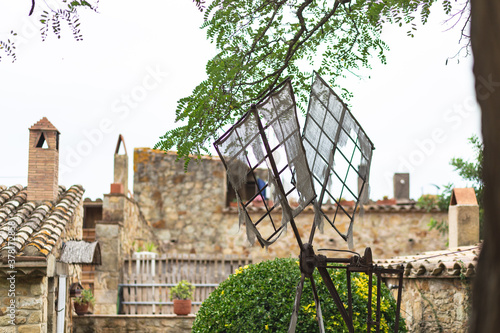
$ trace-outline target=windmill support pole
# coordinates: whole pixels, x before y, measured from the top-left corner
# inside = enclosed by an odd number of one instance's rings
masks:
[[[398,333],[399,329],[400,312],[402,295],[403,279],[403,273],[404,271],[402,267],[401,268],[399,274],[398,290],[397,305],[396,315],[395,320],[394,333]]]
[[[352,320],[346,310],[334,285],[332,280],[326,268],[327,267],[317,267],[318,270],[329,292],[337,307],[340,312],[343,319],[347,326],[350,333],[354,333],[354,329]]]
[[[352,296],[351,279],[351,272],[348,268],[346,271],[346,278],[348,293],[348,309],[350,318],[353,318]]]
[[[380,333],[381,311],[380,306],[381,308],[381,276],[379,272],[376,273],[377,281],[377,299],[376,326],[376,332],[379,333]]]
[[[373,275],[371,270],[369,270],[365,273],[369,275],[368,288],[368,303],[367,307],[368,311],[367,320],[367,332],[369,333],[371,332],[372,318],[372,291],[373,279]]]

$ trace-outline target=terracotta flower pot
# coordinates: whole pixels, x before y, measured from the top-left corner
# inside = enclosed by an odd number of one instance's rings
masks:
[[[74,303],[74,309],[78,316],[83,315],[88,313],[88,309],[89,305],[88,303],[83,303],[79,304],[75,302]]]
[[[174,299],[173,302],[174,309],[173,310],[176,315],[186,315],[190,314],[191,310],[191,300],[182,300]]]

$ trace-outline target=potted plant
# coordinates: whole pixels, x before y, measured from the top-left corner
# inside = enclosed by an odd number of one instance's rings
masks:
[[[171,294],[170,296],[173,301],[174,309],[174,313],[177,315],[188,315],[191,311],[191,299],[193,295],[193,292],[195,288],[192,284],[185,280],[182,280],[175,286],[171,288]]]
[[[91,290],[89,289],[82,289],[81,292],[80,296],[76,297],[74,300],[74,304],[75,312],[79,315],[83,315],[88,313],[88,309],[90,303],[93,305],[95,303],[95,299]]]

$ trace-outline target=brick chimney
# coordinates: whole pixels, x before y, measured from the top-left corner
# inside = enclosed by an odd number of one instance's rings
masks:
[[[114,155],[114,184],[121,184],[123,185],[121,190],[123,194],[127,196],[128,192],[128,157],[126,148],[123,136],[120,133]],[[124,154],[119,154],[121,143],[123,146]]]
[[[29,155],[27,199],[31,201],[55,201],[58,196],[59,149],[59,131],[44,117],[29,129]]]
[[[406,203],[410,201],[410,177],[409,173],[395,173],[393,177],[394,195],[394,200],[395,198],[397,203]]]
[[[462,246],[473,245],[479,243],[479,209],[475,193],[473,188],[455,188],[452,192],[448,214],[449,226],[449,248],[456,248]]]

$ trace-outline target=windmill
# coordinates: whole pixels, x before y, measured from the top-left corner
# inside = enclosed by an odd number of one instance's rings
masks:
[[[363,256],[350,251],[353,255],[348,258],[330,258],[314,253],[313,244],[316,229],[322,230],[325,219],[352,248],[353,225],[356,209],[367,199],[369,170],[374,146],[364,131],[343,102],[320,76],[315,72],[304,129],[302,136],[296,113],[296,105],[291,82],[288,78],[261,101],[255,105],[235,124],[214,143],[216,149],[226,169],[229,181],[235,192],[238,201],[239,223],[246,228],[248,240],[252,243],[256,240],[264,247],[271,246],[290,225],[300,250],[300,262],[301,278],[297,288],[289,329],[290,333],[295,332],[303,287],[306,277],[310,281],[315,301],[319,330],[324,332],[320,301],[312,273],[317,269],[350,333],[354,333],[350,279],[351,272],[363,272],[369,275],[367,331],[371,332],[372,325],[380,331],[380,274],[398,274],[400,282],[397,303],[395,333],[398,329],[403,270],[397,269],[385,269],[373,264],[371,249],[367,248]],[[346,269],[348,289],[348,303],[346,309],[327,270],[333,264],[343,264],[335,267]],[[314,206],[315,215],[307,241],[303,241],[299,233],[295,219],[309,204]],[[378,277],[376,320],[372,321],[372,273]],[[245,184],[249,179],[260,184],[255,194],[249,197],[244,195]],[[262,213],[252,217],[247,208],[256,200],[264,202]],[[347,231],[341,231],[334,223],[342,216],[349,221]],[[330,214],[322,208],[324,202],[336,203],[334,211]],[[343,195],[350,195],[355,207],[349,208],[342,202]],[[262,181],[256,173],[259,168],[267,168],[267,179]],[[269,188],[273,194],[272,204],[266,201],[264,194]],[[281,205],[281,219],[273,218],[272,214]],[[298,207],[292,207],[289,201],[298,198]]]

